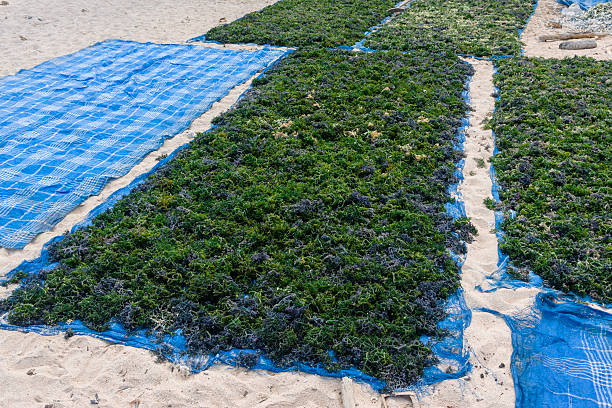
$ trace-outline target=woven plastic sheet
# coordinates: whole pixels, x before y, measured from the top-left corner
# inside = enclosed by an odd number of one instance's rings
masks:
[[[551,293],[540,293],[531,308],[516,316],[508,316],[502,315],[511,329],[513,349],[512,366],[516,397],[516,407],[521,408],[558,407],[579,407],[583,408],[612,407],[612,314],[572,301],[567,301]],[[500,316],[497,312],[488,310],[490,312]]]
[[[577,4],[579,5],[581,9],[586,10],[598,4],[611,2],[612,0],[557,0],[559,3],[564,5],[569,6],[573,4]]]
[[[267,47],[256,51],[219,49],[184,45],[164,45],[108,40],[77,52],[0,79],[0,248],[22,248],[36,235],[49,229],[89,196],[99,193],[109,179],[123,176],[148,153],[159,148],[165,139],[179,133],[232,89],[275,61],[287,52],[283,49]]]
[[[375,390],[381,390],[386,384],[353,368],[331,373],[320,366],[311,366],[300,363],[291,366],[279,367],[257,350],[243,349],[235,349],[212,355],[192,356],[185,354],[186,349],[185,338],[178,332],[171,336],[167,335],[160,338],[143,330],[129,334],[119,323],[111,322],[110,329],[104,332],[93,331],[80,322],[62,323],[54,327],[42,325],[18,326],[9,324],[4,318],[0,320],[0,329],[52,335],[62,334],[69,330],[78,335],[86,335],[118,344],[156,351],[174,363],[185,365],[195,372],[204,370],[215,364],[242,365],[245,359],[255,359],[251,369],[261,369],[272,372],[297,371],[337,378],[348,377],[369,385]],[[461,377],[470,370],[469,355],[463,340],[464,331],[471,323],[471,312],[465,303],[461,288],[448,299],[445,305],[446,319],[439,323],[439,327],[447,332],[447,336],[441,339],[424,337],[420,340],[430,346],[443,365],[452,369],[448,371],[433,365],[425,369],[423,380],[412,388],[419,392],[426,392],[426,386],[448,379]],[[94,217],[111,207],[120,199],[145,181],[147,177],[173,159],[180,149],[177,149],[149,172],[138,177],[129,185],[113,193],[109,199],[89,213],[85,220],[73,227],[73,231],[90,224]],[[10,279],[17,271],[32,274],[51,269],[57,265],[49,262],[48,248],[52,243],[64,238],[60,236],[53,239],[46,244],[39,258],[31,261],[25,261],[7,275]],[[449,187],[448,192],[455,200],[446,206],[447,213],[455,219],[466,215],[461,195],[458,190],[459,183],[463,178],[462,173],[464,160],[458,163],[456,171],[457,183]],[[455,149],[462,149],[465,138],[465,131],[470,122],[465,118],[456,139]],[[452,254],[458,264],[462,265],[464,258]],[[468,102],[468,91],[464,91],[464,98]]]

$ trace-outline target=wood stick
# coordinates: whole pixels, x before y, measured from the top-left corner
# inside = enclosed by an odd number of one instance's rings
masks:
[[[594,38],[601,38],[608,34],[604,33],[582,32],[584,33],[566,33],[545,35],[539,36],[538,39],[540,42],[557,41],[569,40],[573,39]]]

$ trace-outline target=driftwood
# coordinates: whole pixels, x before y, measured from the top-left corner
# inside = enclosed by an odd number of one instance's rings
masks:
[[[568,50],[593,49],[597,47],[597,42],[593,39],[585,39],[587,40],[571,41],[563,42],[559,44],[559,49]]]
[[[389,408],[386,399],[394,397],[407,397],[410,399],[411,407],[416,408],[420,408],[420,404],[417,396],[415,392],[409,391],[401,391],[399,392],[394,392],[391,394],[381,394],[382,408]]]
[[[561,41],[575,39],[594,38],[598,38],[598,39],[607,35],[606,33],[582,32],[584,33],[566,33],[545,35],[539,36],[538,39],[540,42],[557,41]]]

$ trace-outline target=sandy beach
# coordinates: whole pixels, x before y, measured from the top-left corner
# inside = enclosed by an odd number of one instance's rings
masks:
[[[169,363],[159,363],[149,351],[116,345],[85,336],[63,337],[0,331],[0,407],[37,407],[56,408],[89,406],[142,408],[148,407],[382,407],[382,398],[368,387],[350,382],[293,372],[278,374],[219,366],[195,375]],[[133,2],[77,0],[42,2],[38,0],[8,0],[8,5],[0,5],[0,40],[3,45],[3,57],[0,61],[0,76],[8,75],[110,38],[159,43],[180,43],[205,32],[210,28],[271,4],[273,0],[217,1],[158,0]],[[476,71],[469,88],[472,108],[465,146],[466,154],[465,179],[460,187],[467,213],[480,233],[469,248],[461,280],[469,308],[487,307],[503,313],[513,313],[531,305],[537,289],[500,290],[487,294],[475,290],[497,267],[497,240],[495,236],[493,212],[484,206],[483,199],[492,195],[488,161],[493,151],[493,133],[482,124],[493,112],[493,63],[468,59]],[[465,336],[474,370],[462,379],[442,382],[434,387],[414,405],[408,397],[387,400],[388,407],[514,407],[515,399],[511,370],[512,347],[509,329],[503,320],[488,313],[474,312]],[[107,199],[111,194],[154,166],[159,156],[170,153],[193,138],[196,132],[208,129],[213,118],[230,107],[250,85],[249,81],[237,87],[192,124],[188,130],[166,141],[159,150],[151,153],[125,176],[110,182],[100,195],[90,197],[52,230],[37,237],[23,250],[0,249],[0,277],[24,260],[37,257],[44,243],[67,230],[84,218],[89,211]],[[559,58],[575,55],[587,55],[602,59],[612,59],[612,35],[599,41],[596,50],[560,51],[557,43],[540,43],[537,36],[556,32],[546,24],[557,15],[560,6],[553,0],[540,0],[538,8],[522,35],[526,55]],[[0,288],[0,298],[7,296],[10,289]],[[487,167],[477,167],[477,159],[485,160]]]

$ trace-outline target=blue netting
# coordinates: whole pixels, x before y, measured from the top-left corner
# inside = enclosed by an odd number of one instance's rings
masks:
[[[36,67],[0,79],[0,248],[22,248],[36,235],[49,229],[89,196],[99,193],[109,179],[123,176],[148,153],[158,148],[165,139],[179,133],[233,88],[282,56],[287,51],[275,48],[265,48],[255,51],[241,51],[181,45],[165,45],[109,40],[69,55],[51,60]]]
[[[605,312],[574,301],[569,301],[550,293],[540,293],[530,309],[516,316],[506,316],[490,310],[485,310],[503,317],[511,329],[513,346],[512,367],[516,396],[516,406],[520,408],[553,407],[612,407],[612,315]]]
[[[579,5],[581,9],[586,10],[598,4],[605,3],[612,1],[612,0],[557,0],[559,3],[564,5],[569,6],[575,3]]]

